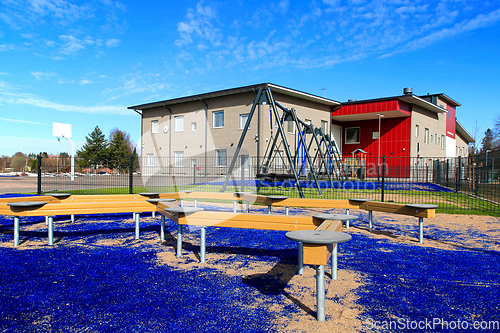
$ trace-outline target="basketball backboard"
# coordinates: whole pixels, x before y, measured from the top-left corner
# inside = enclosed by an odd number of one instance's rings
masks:
[[[62,137],[67,139],[71,139],[72,137],[72,125],[70,124],[57,123],[53,123],[53,136],[61,138]]]

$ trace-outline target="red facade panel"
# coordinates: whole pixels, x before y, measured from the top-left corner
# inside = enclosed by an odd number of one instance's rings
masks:
[[[381,123],[380,154],[379,153],[379,139],[373,139],[373,132],[378,132],[378,120],[372,120],[348,122],[342,124],[344,131],[342,147],[342,152],[344,159],[352,157],[352,152],[357,149],[361,149],[367,152],[367,177],[373,177],[377,176],[370,171],[377,172],[377,166],[379,162],[379,157],[385,156],[391,158],[386,160],[388,164],[396,164],[394,165],[388,165],[388,170],[392,170],[389,176],[400,177],[407,177],[406,172],[407,168],[399,168],[399,166],[409,167],[409,158],[399,159],[395,157],[410,157],[411,117],[401,117],[399,118],[382,118]],[[360,127],[360,143],[345,143],[345,129],[351,127]]]
[[[448,105],[447,107],[447,111],[446,128],[446,135],[451,138],[455,138],[456,124],[456,108],[452,106]]]
[[[338,116],[359,114],[372,113],[377,113],[387,111],[401,111],[408,112],[409,116],[410,107],[408,103],[394,99],[395,100],[382,101],[367,103],[349,105],[345,105],[340,108],[332,113],[333,116]]]

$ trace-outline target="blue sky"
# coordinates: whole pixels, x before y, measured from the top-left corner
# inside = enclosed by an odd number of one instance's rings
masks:
[[[107,137],[114,127],[130,134],[134,141],[140,141],[140,116],[126,107],[133,105],[245,85],[268,82],[326,97],[342,102],[352,98],[365,99],[401,95],[404,87],[413,87],[414,94],[445,93],[463,105],[457,111],[458,119],[471,134],[492,127],[500,113],[496,100],[500,90],[500,1],[451,0],[433,1],[405,0],[241,1],[148,1],[0,0],[0,155],[12,155],[18,151],[34,154],[44,150],[49,153],[70,152],[70,144],[65,140],[58,141],[52,135],[52,122],[72,124],[76,149],[80,148],[88,134],[98,125]]]

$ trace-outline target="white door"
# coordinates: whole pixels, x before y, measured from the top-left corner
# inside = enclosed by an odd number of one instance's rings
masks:
[[[340,153],[341,155],[342,151],[342,128],[341,126],[332,124],[331,127],[331,137],[335,142]]]

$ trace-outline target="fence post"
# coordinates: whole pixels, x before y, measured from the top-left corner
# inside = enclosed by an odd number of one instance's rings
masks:
[[[427,163],[426,168],[426,183],[429,183],[429,166]]]
[[[479,179],[479,169],[478,160],[479,154],[476,155],[475,172],[475,195],[478,195]]]
[[[445,182],[445,186],[448,187],[449,183],[449,161],[447,158],[446,163],[446,171]]]
[[[245,190],[245,167],[247,155],[240,155],[240,160],[241,178],[241,183],[240,188],[241,186],[241,192],[244,192]]]
[[[381,186],[381,201],[384,202],[385,190],[384,192],[385,184],[385,160],[386,158],[384,154],[382,157],[382,175]]]
[[[133,155],[130,155],[129,162],[129,194],[133,194]]]
[[[42,181],[41,177],[42,167],[41,168],[42,157],[41,155],[37,155],[37,172],[38,170],[37,179],[37,194],[41,195],[40,194],[42,193],[41,188],[41,181]]]
[[[457,192],[461,191],[461,186],[460,188],[461,182],[461,178],[462,178],[461,174],[462,168],[461,169],[462,161],[461,162],[462,157],[460,155],[458,158],[458,166],[457,181],[456,186]]]
[[[193,184],[196,185],[196,168],[197,166],[195,161],[193,164]]]

